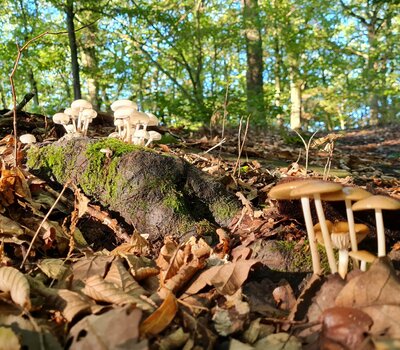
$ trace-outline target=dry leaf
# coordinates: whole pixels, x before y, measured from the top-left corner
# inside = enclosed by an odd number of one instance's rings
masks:
[[[175,316],[178,309],[178,305],[175,296],[170,292],[166,297],[160,307],[156,310],[147,318],[143,322],[140,326],[140,334],[143,336],[157,335],[161,332],[171,323]]]
[[[38,266],[44,274],[50,278],[55,279],[59,279],[63,277],[69,268],[65,266],[63,259],[42,259],[38,264]]]
[[[80,294],[79,293],[64,289],[57,290],[57,295],[65,301],[65,306],[61,309],[63,315],[68,322],[71,322],[74,318],[74,317],[83,313],[88,313],[91,311],[91,307],[94,305],[92,301],[85,296]]]
[[[0,339],[1,349],[8,350],[19,350],[21,347],[19,340],[17,336],[13,331],[11,328],[1,327],[0,328]]]
[[[30,287],[27,279],[21,272],[16,269],[12,267],[0,267],[0,290],[10,293],[11,298],[13,302],[25,309],[29,311],[31,307],[30,294]]]
[[[97,301],[106,302],[118,305],[131,304],[135,304],[139,308],[143,310],[149,311],[153,311],[153,306],[148,303],[139,297],[135,297],[131,295],[126,293],[119,289],[112,283],[106,282],[101,276],[96,275],[87,279],[85,287],[83,291],[86,295]]]
[[[0,214],[0,234],[14,235],[17,236],[21,235],[25,232],[24,231],[20,225],[16,222]]]

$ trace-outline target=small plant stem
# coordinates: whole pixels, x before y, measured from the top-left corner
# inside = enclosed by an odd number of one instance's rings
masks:
[[[378,257],[382,257],[386,256],[386,246],[384,229],[384,225],[382,211],[381,209],[375,209],[376,227],[377,231],[378,251]]]
[[[32,249],[34,243],[43,225],[46,221],[53,210],[61,198],[64,192],[68,186],[70,182],[71,181],[67,181],[64,186],[59,195],[43,219],[36,231],[33,237],[26,253],[20,266],[21,269],[24,265]]]
[[[349,234],[351,246],[351,250],[356,252],[357,250],[358,252],[358,246],[356,234],[355,230],[354,215],[351,207],[352,203],[350,199],[345,199],[346,213],[347,218],[349,227]],[[357,259],[352,259],[354,269],[359,267],[359,263]]]
[[[305,169],[306,175],[307,177],[308,167],[309,150],[310,148],[311,142],[313,138],[317,133],[320,130],[316,130],[311,136],[308,142],[308,144],[305,140],[297,130],[293,129],[294,132],[299,136],[303,143],[305,148],[306,153],[305,164]]]

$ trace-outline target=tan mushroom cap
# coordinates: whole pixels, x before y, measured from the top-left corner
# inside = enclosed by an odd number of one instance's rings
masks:
[[[357,251],[350,251],[349,254],[350,257],[356,259],[360,261],[364,261],[368,263],[370,263],[374,262],[377,258],[376,256],[368,251],[364,250],[361,250]]]
[[[371,193],[361,188],[357,187],[344,187],[340,190],[335,192],[325,193],[321,195],[321,199],[325,201],[340,201],[348,199],[349,200],[353,201],[357,201],[368,197],[373,195]]]
[[[397,200],[391,197],[389,197],[381,195],[374,195],[356,202],[352,206],[352,210],[355,211],[365,210],[372,209],[395,210],[400,210],[400,201]]]
[[[344,232],[339,232],[341,233],[332,233],[331,236],[332,243],[335,247],[336,248],[341,250],[342,249],[348,249],[350,245],[350,239],[349,234]]]
[[[304,179],[297,179],[299,180],[290,181],[278,184],[271,189],[268,194],[269,198],[279,200],[287,200],[299,198],[300,197],[291,196],[291,194],[292,190],[311,182],[316,182],[316,180]]]
[[[349,234],[349,226],[348,222],[342,221],[337,222],[333,223],[329,220],[325,220],[328,230],[331,234],[331,238],[333,234],[347,233],[345,234]],[[355,228],[357,244],[364,240],[370,231],[368,227],[364,224],[355,224]],[[324,246],[320,222],[313,226],[317,240],[320,245]]]
[[[122,107],[129,107],[135,109],[136,111],[138,107],[136,103],[130,100],[125,99],[121,99],[116,101],[111,104],[111,110],[114,111]]]
[[[337,183],[321,181],[313,181],[315,182],[305,184],[304,186],[300,186],[297,188],[293,189],[290,193],[291,196],[296,197],[308,196],[312,196],[315,194],[320,194],[325,193],[336,192],[342,189],[342,185]]]
[[[36,141],[36,139],[34,135],[30,134],[24,134],[19,137],[21,143],[24,144],[28,144],[35,143]]]

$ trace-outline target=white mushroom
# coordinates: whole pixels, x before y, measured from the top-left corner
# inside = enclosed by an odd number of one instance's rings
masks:
[[[135,109],[133,110],[137,110],[138,108],[136,103],[132,101],[126,99],[122,99],[116,101],[111,104],[111,110],[115,112],[118,109],[122,107],[129,107]]]
[[[142,129],[138,129],[140,130],[135,130],[132,140],[135,145],[139,145],[143,146],[144,145],[144,141],[145,139],[149,139],[149,134],[146,130]]]
[[[23,144],[27,144],[29,145],[36,142],[36,139],[34,135],[30,134],[24,134],[19,137],[21,143]]]
[[[59,124],[63,125],[68,134],[70,131],[67,127],[67,123],[68,125],[70,121],[70,117],[67,114],[63,113],[57,113],[52,117],[53,121],[55,124]]]
[[[114,113],[114,118],[123,120],[124,124],[124,130],[126,131],[124,137],[124,141],[130,143],[132,134],[131,127],[130,118],[133,113],[137,111],[131,107],[123,106],[117,109]]]
[[[64,113],[68,115],[70,118],[74,127],[74,131],[72,132],[77,132],[77,128],[76,121],[79,115],[79,109],[67,108],[64,111]]]
[[[148,132],[149,136],[147,141],[145,145],[146,147],[150,145],[153,141],[161,140],[162,136],[161,134],[155,131],[151,130],[149,131]]]
[[[87,101],[82,99],[78,99],[78,100],[73,101],[71,105],[71,108],[79,111],[77,123],[76,127],[77,131],[77,132],[81,132],[82,124],[82,111],[86,109],[92,109],[92,105],[91,103]]]
[[[95,110],[91,109],[86,109],[81,112],[81,119],[83,124],[82,128],[83,134],[85,137],[87,134],[89,123],[91,123],[94,118],[96,118],[97,114],[97,113]]]

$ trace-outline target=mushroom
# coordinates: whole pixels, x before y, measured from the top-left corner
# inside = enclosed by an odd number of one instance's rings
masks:
[[[125,123],[123,119],[115,119],[114,122],[114,124],[117,128],[117,137],[123,140],[125,133],[124,127]]]
[[[77,132],[76,119],[78,118],[79,114],[79,109],[67,108],[64,111],[64,113],[68,115],[70,118],[72,122],[74,127],[74,131],[72,132]]]
[[[338,249],[338,272],[340,276],[344,279],[345,279],[348,269],[348,264],[349,252],[348,250],[350,246],[350,242],[349,233],[347,232],[338,232],[336,233],[332,232],[331,237],[332,243],[334,247]]]
[[[116,101],[111,104],[111,110],[115,112],[118,109],[122,107],[129,107],[135,109],[133,110],[137,110],[138,108],[136,103],[130,100],[125,99],[121,99]]]
[[[64,127],[68,134],[69,133],[72,132],[67,128],[67,124],[70,122],[70,118],[67,114],[63,113],[56,113],[52,118],[54,123],[56,124],[60,124],[64,126]]]
[[[81,119],[83,123],[83,125],[82,132],[83,130],[83,135],[86,136],[87,134],[89,123],[91,123],[94,118],[96,118],[97,114],[97,113],[95,110],[91,109],[86,109],[82,111],[81,115]]]
[[[337,273],[337,268],[335,258],[332,246],[330,235],[325,221],[325,217],[322,205],[321,198],[321,193],[326,193],[339,191],[342,187],[341,185],[336,183],[330,182],[318,181],[314,181],[314,182],[306,184],[295,189],[290,192],[291,196],[309,197],[313,196],[318,218],[320,224],[326,252],[331,273]]]
[[[358,251],[358,246],[356,236],[354,218],[353,212],[351,207],[352,205],[352,201],[357,201],[368,197],[372,195],[371,193],[361,188],[357,187],[343,187],[340,191],[322,194],[321,196],[321,200],[328,201],[339,201],[343,200],[345,202],[347,219],[348,221],[351,246],[351,251]],[[357,261],[353,260],[354,265],[358,266]]]
[[[149,134],[146,130],[142,129],[140,129],[135,131],[133,136],[132,139],[132,140],[135,145],[139,145],[143,146],[144,145],[144,141],[145,139],[149,139]]]
[[[159,121],[157,117],[152,113],[146,113],[149,118],[149,120],[147,124],[149,126],[157,126],[159,123]]]
[[[161,140],[162,136],[161,134],[156,131],[151,130],[147,132],[149,136],[148,139],[145,145],[145,147],[149,146],[153,140],[154,141]]]
[[[376,227],[377,231],[378,251],[378,257],[386,256],[386,249],[384,228],[384,224],[383,219],[382,210],[400,210],[400,201],[390,197],[379,195],[374,195],[367,198],[361,200],[353,204],[352,209],[354,211],[373,209],[375,210]]]
[[[139,129],[142,124],[145,131],[147,128],[147,126],[150,120],[149,116],[145,113],[137,111],[135,111],[130,117],[130,121],[131,125],[135,125],[136,126],[136,130],[140,130]]]
[[[135,109],[131,107],[125,106],[120,106],[114,113],[115,120],[116,119],[122,119],[124,123],[124,130],[126,131],[124,137],[124,141],[128,142],[129,144],[131,141],[131,135],[132,135],[130,119],[131,115],[135,112]]]
[[[19,137],[21,143],[29,145],[36,142],[36,139],[34,135],[30,134],[24,134]]]
[[[320,259],[317,247],[315,234],[314,232],[311,213],[309,199],[306,195],[300,198],[307,232],[308,240],[309,242],[312,261],[313,271],[314,274],[320,274],[321,272]],[[292,191],[297,188],[314,181],[310,180],[298,180],[296,181],[287,182],[279,184],[272,188],[268,194],[269,198],[279,200],[288,200],[295,199],[299,198],[291,195]]]
[[[74,101],[71,103],[71,108],[78,111],[78,118],[77,122],[76,129],[77,132],[81,132],[82,124],[81,126],[82,120],[82,111],[86,109],[92,109],[92,104],[89,102],[83,99],[79,99]]]
[[[351,251],[350,250],[349,255],[351,258],[361,262],[360,266],[360,270],[362,271],[366,271],[367,263],[373,263],[377,258],[376,256],[368,251],[364,250],[361,250],[357,251]]]

